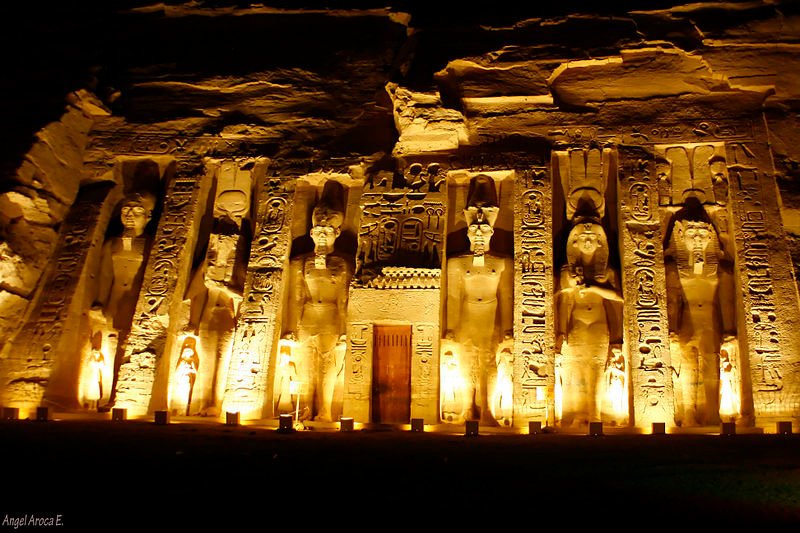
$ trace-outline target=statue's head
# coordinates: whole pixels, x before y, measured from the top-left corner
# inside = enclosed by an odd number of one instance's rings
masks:
[[[344,187],[338,181],[328,180],[325,184],[319,201],[312,213],[312,227],[310,231],[310,235],[315,245],[315,253],[319,255],[333,253],[335,240],[341,234],[341,230],[344,220]]]
[[[147,192],[140,192],[127,195],[122,201],[120,213],[121,220],[126,233],[131,233],[136,236],[141,236],[152,216],[152,211],[155,206],[155,197],[151,194]]]
[[[188,352],[194,354],[196,351],[196,338],[192,336],[187,336],[184,340],[182,344],[181,353],[184,354]]]
[[[567,258],[571,269],[575,272],[582,267],[585,275],[592,279],[605,275],[609,253],[607,237],[603,228],[595,219],[580,219],[573,227],[568,235]]]
[[[232,189],[223,191],[218,195],[215,206],[216,215],[226,217],[240,228],[242,220],[247,213],[249,205],[247,195],[241,190]]]
[[[470,182],[467,204],[464,214],[467,224],[467,237],[470,243],[470,250],[476,255],[483,255],[489,250],[491,238],[494,232],[493,228],[499,213],[497,194],[494,180],[489,176],[481,174],[474,177]]]
[[[719,261],[719,240],[715,229],[709,217],[698,200],[693,198],[686,202],[684,207],[676,213],[671,230],[671,240],[676,252],[678,267],[680,271],[698,274],[704,273],[709,274],[716,272],[716,268]]]

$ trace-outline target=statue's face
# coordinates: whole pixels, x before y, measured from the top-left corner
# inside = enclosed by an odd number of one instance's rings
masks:
[[[236,190],[229,190],[221,193],[217,199],[215,208],[220,215],[227,217],[239,227],[243,218],[246,214],[248,209],[247,197],[244,192]]]
[[[470,242],[470,250],[475,253],[482,254],[488,250],[491,237],[494,232],[492,226],[485,222],[480,222],[469,225],[468,227],[467,236]]]
[[[334,242],[341,232],[340,229],[329,225],[316,225],[310,230],[310,235],[315,245],[315,252],[327,254],[333,251]]]
[[[711,239],[710,228],[705,224],[691,224],[683,231],[684,243],[687,249],[695,253],[704,253]]]
[[[594,233],[583,233],[577,236],[574,246],[578,247],[579,251],[588,255],[592,255],[601,245],[598,235]]]
[[[125,229],[131,231],[137,236],[142,235],[150,217],[150,211],[140,203],[135,201],[131,201],[124,204],[121,209],[121,220]]]

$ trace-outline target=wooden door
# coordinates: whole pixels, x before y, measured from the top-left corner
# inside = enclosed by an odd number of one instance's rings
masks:
[[[375,325],[374,329],[373,348],[372,420],[377,423],[408,423],[410,419],[410,395],[411,325],[391,326],[383,326]]]

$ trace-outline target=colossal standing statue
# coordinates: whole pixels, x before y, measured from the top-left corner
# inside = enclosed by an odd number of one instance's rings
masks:
[[[490,389],[494,389],[497,373],[497,351],[503,342],[510,342],[512,335],[513,271],[512,258],[491,252],[490,243],[499,209],[494,180],[488,175],[478,175],[471,180],[465,214],[470,253],[447,259],[447,300],[446,339],[456,345],[460,372],[464,389],[461,396],[463,400],[461,417],[466,420],[478,419],[487,424],[497,423],[491,411]]]
[[[561,353],[562,422],[567,425],[601,420],[603,406],[608,389],[605,385],[606,367],[609,360],[611,337],[620,322],[617,309],[609,303],[622,301],[616,272],[608,266],[609,247],[605,231],[595,218],[578,219],[569,233],[567,247],[567,264],[562,267],[560,278],[560,286],[557,296],[558,315],[556,347]]]
[[[151,218],[155,203],[155,197],[146,191],[127,195],[121,202],[120,216],[123,227],[122,234],[107,240],[103,248],[96,301],[102,308],[105,315],[115,330],[126,330],[130,328],[137,301],[145,265],[150,246],[150,236],[145,233],[145,229]]]
[[[666,266],[668,290],[668,312],[673,350],[677,351],[672,360],[675,373],[676,422],[684,427],[719,424],[720,396],[720,349],[727,346],[725,353],[734,351],[733,309],[719,303],[729,297],[733,289],[730,277],[721,263],[720,241],[713,223],[701,204],[694,198],[689,198],[673,218],[667,233]]]
[[[301,418],[314,416],[314,420],[329,421],[333,419],[334,397],[337,386],[342,384],[346,343],[346,324],[345,320],[349,286],[352,275],[352,259],[334,250],[335,241],[341,234],[344,221],[344,187],[338,182],[329,179],[325,184],[319,201],[313,210],[310,236],[314,244],[314,251],[292,259],[290,266],[291,279],[287,336],[296,338],[301,354],[297,364],[297,371],[301,385],[305,390],[301,402],[306,413]]]

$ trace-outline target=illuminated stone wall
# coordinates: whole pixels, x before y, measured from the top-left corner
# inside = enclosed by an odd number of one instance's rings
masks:
[[[800,310],[797,297],[798,171],[796,53],[796,10],[780,2],[742,8],[734,18],[721,6],[642,7],[635,13],[609,7],[615,15],[543,14],[518,25],[492,19],[476,27],[462,20],[444,26],[420,12],[416,19],[388,9],[276,14],[267,8],[214,14],[200,6],[155,7],[150,22],[195,43],[174,21],[263,25],[262,38],[281,44],[294,32],[311,28],[328,44],[267,55],[249,31],[238,33],[249,47],[229,69],[230,53],[209,54],[202,66],[177,60],[167,43],[155,43],[166,57],[156,66],[137,56],[96,81],[95,90],[70,92],[67,111],[44,126],[23,150],[0,195],[0,381],[2,405],[77,410],[128,408],[133,416],[167,408],[177,415],[221,416],[228,410],[259,420],[310,407],[303,421],[312,424],[320,408],[299,392],[293,363],[323,388],[313,357],[344,362],[333,391],[333,413],[375,422],[375,341],[381,327],[409,326],[408,416],[430,423],[463,422],[465,400],[451,411],[442,406],[454,394],[452,337],[447,318],[460,264],[476,267],[465,275],[493,275],[490,257],[469,250],[469,227],[486,221],[493,234],[489,251],[510,266],[512,307],[509,336],[472,348],[467,334],[458,349],[482,353],[468,376],[476,397],[466,417],[507,428],[525,428],[530,421],[562,427],[564,394],[590,389],[600,412],[581,407],[585,416],[623,427],[714,425],[729,418],[746,427],[800,416]],[[132,309],[125,323],[95,297],[108,271],[103,250],[112,241],[142,255],[142,271],[131,278]],[[124,236],[120,201],[144,189],[157,198],[145,234]],[[582,265],[571,250],[570,232],[591,219],[608,239],[606,251]],[[345,187],[342,220],[319,225],[313,210],[331,180]],[[316,304],[340,305],[314,334],[292,322],[318,288]],[[596,359],[591,384],[563,386],[565,367],[584,356]],[[469,184],[481,175],[493,181],[498,202],[469,205]],[[338,229],[334,251],[314,256],[313,227]],[[582,330],[583,341],[563,349],[563,334]],[[140,30],[149,24],[137,13],[119,14]],[[566,292],[577,295],[578,308],[559,305]],[[615,274],[578,272],[601,264]],[[473,291],[466,301],[485,298]]]

